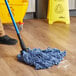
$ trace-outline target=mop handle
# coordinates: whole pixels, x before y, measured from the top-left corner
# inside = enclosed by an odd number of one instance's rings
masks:
[[[7,0],[5,0],[5,2],[7,6],[9,12],[13,23],[16,31],[18,35],[20,33],[18,29],[17,25],[15,21],[12,13]]]
[[[28,51],[27,50],[21,37],[20,34],[19,30],[15,21],[12,13],[9,5],[7,0],[5,0],[6,5],[10,15],[15,28],[17,35],[19,39],[22,50]],[[21,52],[22,52],[22,51],[21,50]]]

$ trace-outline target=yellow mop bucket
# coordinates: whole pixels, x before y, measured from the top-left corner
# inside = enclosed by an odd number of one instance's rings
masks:
[[[28,0],[8,0],[11,10],[16,22],[21,22],[22,24],[23,20],[23,19],[27,10],[28,6]],[[12,21],[10,17],[9,13],[5,4],[5,0],[0,0],[0,16],[2,23],[12,23]]]
[[[55,22],[65,22],[66,24],[70,24],[69,11],[68,0],[49,0],[48,7],[48,13],[47,17],[49,24],[53,24]]]

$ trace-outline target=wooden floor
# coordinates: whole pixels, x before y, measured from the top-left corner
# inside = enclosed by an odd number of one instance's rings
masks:
[[[37,47],[36,48],[46,49],[48,47],[57,48],[63,51],[66,50],[67,52],[67,56],[63,59],[65,60],[61,62],[60,65],[56,66],[53,66],[52,68],[44,70],[36,70],[32,67],[28,65],[20,63],[21,62],[18,62],[16,57],[19,53],[21,49],[19,45],[19,41],[17,45],[13,46],[1,45],[0,43],[0,76],[76,76],[76,19],[75,17],[71,17],[71,25],[60,24],[48,25],[47,20],[24,20],[25,23],[24,28],[24,29],[21,34],[24,41],[27,47],[33,48]],[[6,34],[7,34],[12,37],[18,39],[16,35],[16,33],[13,26],[7,26],[9,25],[5,26],[7,25],[3,26],[5,27]]]

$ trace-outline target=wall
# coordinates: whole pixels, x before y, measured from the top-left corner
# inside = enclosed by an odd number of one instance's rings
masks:
[[[76,0],[69,0],[69,4],[70,10],[70,16],[76,16]]]
[[[36,7],[37,5],[36,13],[36,17],[39,18],[46,18],[47,16],[47,12],[48,4],[48,0],[36,0],[36,5],[37,3]],[[76,0],[69,0],[70,13],[70,16],[76,16],[76,9],[75,11],[76,7]],[[30,14],[27,14],[25,18],[25,19],[29,19],[34,18],[34,16],[31,12]]]
[[[48,2],[48,0],[37,0],[37,14],[36,12],[37,18],[46,18],[47,14]]]

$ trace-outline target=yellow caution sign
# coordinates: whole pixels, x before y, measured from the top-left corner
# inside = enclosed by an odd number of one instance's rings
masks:
[[[49,24],[53,24],[55,22],[63,22],[67,24],[70,24],[70,20],[69,11],[68,0],[49,0],[48,7],[48,13],[47,17]]]

